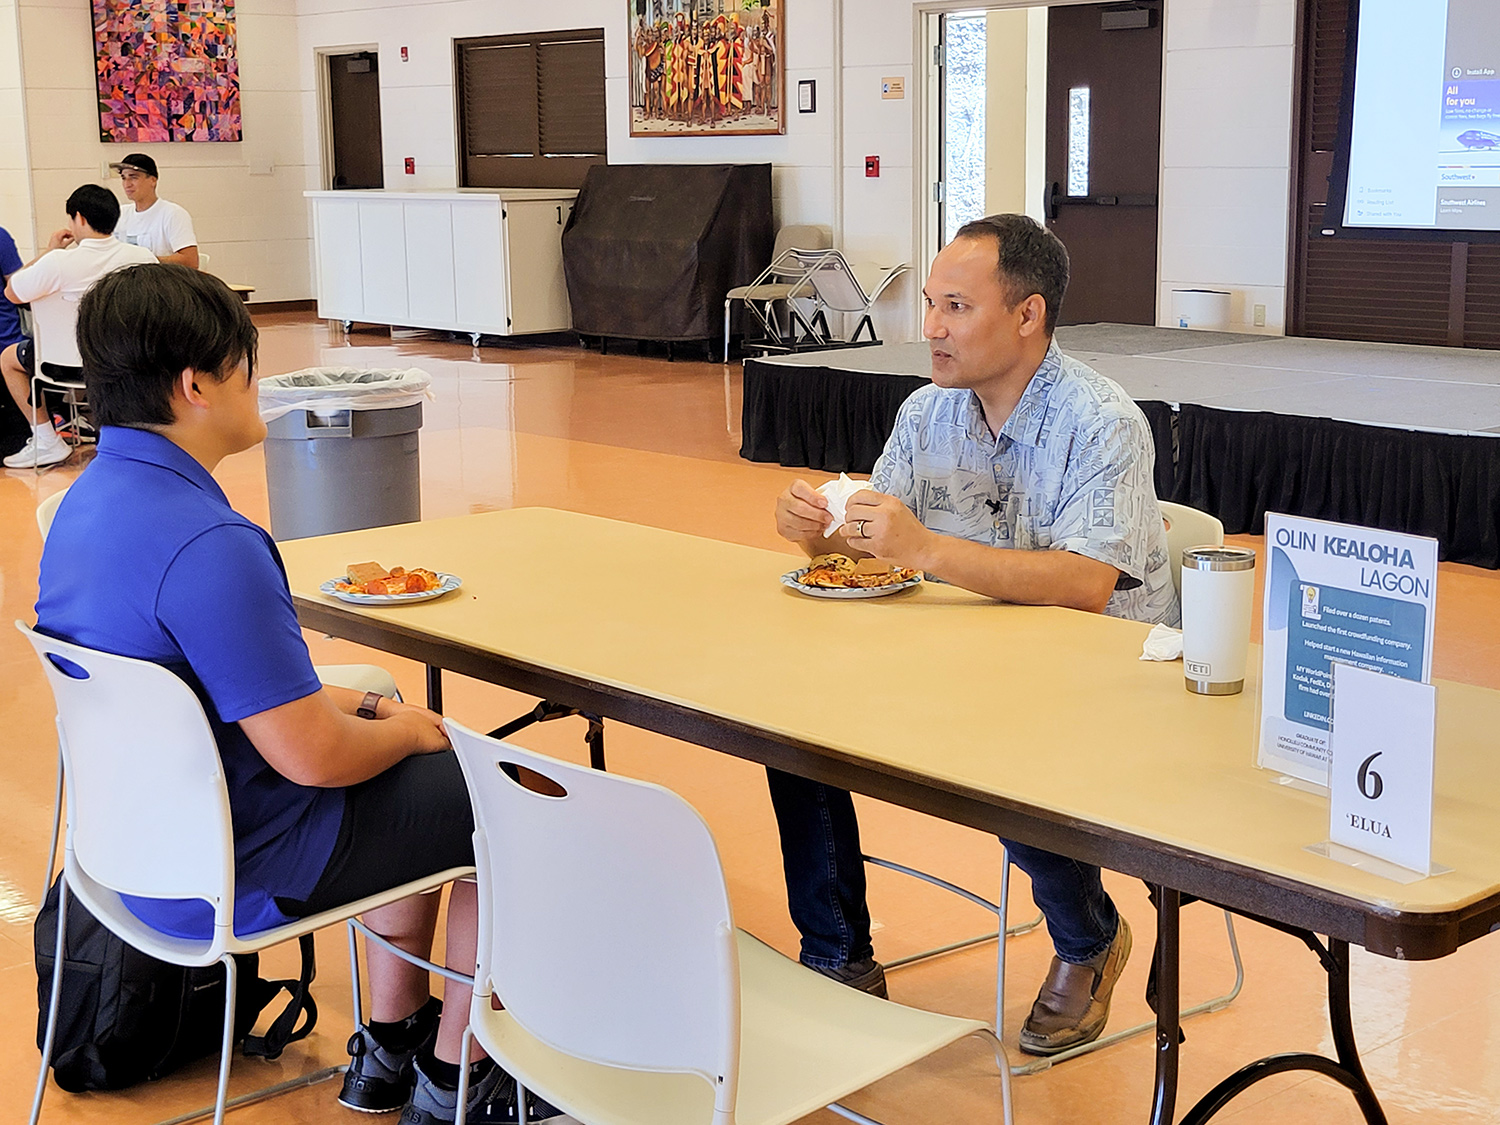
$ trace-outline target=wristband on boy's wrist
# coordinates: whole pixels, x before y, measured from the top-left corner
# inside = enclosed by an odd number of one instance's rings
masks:
[[[359,717],[367,719],[374,719],[378,717],[377,712],[379,702],[385,697],[380,693],[372,691],[366,693],[356,712]]]

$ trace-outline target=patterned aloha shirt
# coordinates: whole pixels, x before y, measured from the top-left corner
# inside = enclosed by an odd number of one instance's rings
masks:
[[[1149,623],[1180,624],[1180,607],[1171,576],[1165,530],[1154,487],[1154,443],[1145,417],[1121,387],[1082,363],[1062,355],[1054,342],[998,437],[992,437],[976,395],[971,390],[923,387],[904,401],[892,432],[870,478],[873,489],[900,498],[930,530],[1002,548],[1068,550],[1116,567],[1122,574],[1104,613]]]

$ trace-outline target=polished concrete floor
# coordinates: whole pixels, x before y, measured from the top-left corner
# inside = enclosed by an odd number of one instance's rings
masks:
[[[429,337],[343,336],[308,318],[281,316],[262,319],[261,370],[275,373],[317,363],[420,366],[435,377],[422,440],[424,515],[435,517],[521,505],[557,506],[763,547],[776,547],[771,501],[795,471],[739,461],[737,368],[561,348],[471,348]],[[1500,938],[1488,938],[1436,963],[1401,963],[1354,952],[1355,1025],[1367,1068],[1393,1125],[1500,1122]],[[8,813],[0,822],[0,1013],[0,1119],[23,1120],[37,1063],[31,925],[42,886],[55,757],[51,701],[30,652],[8,628],[0,632],[0,783]],[[715,753],[610,724],[611,768],[664,783],[683,793],[708,819],[721,845],[738,922],[784,950],[794,950],[764,779],[755,767]],[[1319,966],[1299,941],[1246,923],[1239,928],[1247,969],[1244,991],[1231,1008],[1190,1021],[1182,1057],[1181,1103],[1185,1107],[1239,1065],[1273,1051],[1330,1049]],[[1144,1036],[1016,1082],[1017,1120],[1110,1125],[1148,1119],[1154,1045]],[[967,1040],[850,1098],[852,1107],[889,1123],[1000,1122],[998,1083],[987,1048]],[[1444,565],[1440,579],[1435,649],[1436,675],[1500,688],[1500,573]],[[999,846],[990,838],[870,801],[861,801],[867,848],[913,862],[985,892],[996,890]],[[988,917],[975,907],[891,873],[870,877],[878,954],[888,959],[983,931]],[[31,513],[39,500],[70,482],[76,467],[42,473],[0,472],[0,619],[31,619],[40,542]],[[320,937],[319,1030],[275,1063],[237,1059],[234,1089],[247,1090],[341,1061],[351,1021],[343,934]],[[117,1094],[73,1096],[50,1089],[45,1120],[154,1123],[202,1105],[212,1096],[212,1063],[203,1062],[159,1083]],[[994,948],[987,945],[891,974],[891,992],[900,1001],[985,1019],[993,1013]],[[1239,1124],[1352,1125],[1360,1119],[1347,1093],[1321,1078],[1290,1075],[1260,1084],[1215,1119]],[[1189,1000],[1218,995],[1232,980],[1220,916],[1201,905],[1185,911],[1185,994]],[[1142,996],[1153,922],[1143,886],[1112,875],[1107,882],[1135,928],[1138,948],[1117,994],[1111,1029],[1148,1019]],[[333,1086],[323,1084],[232,1115],[241,1124],[360,1121],[336,1105]],[[531,707],[531,699],[449,676],[448,712],[483,730]],[[1011,940],[1007,1021],[1010,1043],[1048,963],[1049,946],[1042,932]],[[258,449],[227,460],[218,474],[232,501],[254,519],[268,517],[263,465]],[[526,745],[582,759],[582,724],[561,721],[520,736]],[[370,659],[364,649],[308,635],[316,660],[327,663]],[[871,669],[818,669],[813,654],[788,653],[830,683],[868,681]],[[420,668],[387,659],[408,695],[421,696]],[[280,950],[266,957],[266,975],[289,975],[296,952]],[[1066,767],[1067,716],[1058,716],[1058,745],[1042,749]],[[1015,912],[1027,906],[1023,879]]]

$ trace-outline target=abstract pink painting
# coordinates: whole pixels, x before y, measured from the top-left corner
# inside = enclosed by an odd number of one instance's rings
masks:
[[[110,142],[195,141],[240,141],[242,137],[234,0],[92,0],[101,141]]]

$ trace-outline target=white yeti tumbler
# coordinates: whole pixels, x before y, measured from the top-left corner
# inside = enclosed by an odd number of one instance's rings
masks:
[[[1255,551],[1244,547],[1202,546],[1184,549],[1182,558],[1181,589],[1185,687],[1191,692],[1210,695],[1230,695],[1243,691],[1253,604]]]

